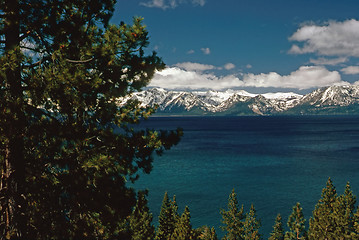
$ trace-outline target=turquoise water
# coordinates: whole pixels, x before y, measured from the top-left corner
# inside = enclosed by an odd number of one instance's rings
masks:
[[[307,222],[315,205],[328,178],[331,177],[339,193],[343,192],[346,182],[350,182],[354,193],[359,195],[359,117],[337,116],[285,117],[154,117],[143,123],[141,127],[160,129],[174,129],[178,126],[184,128],[184,136],[179,144],[159,157],[155,157],[154,168],[150,175],[142,175],[135,186],[140,189],[149,188],[149,205],[154,217],[154,223],[157,223],[164,191],[176,196],[180,213],[187,204],[191,212],[191,222],[194,227],[205,225],[214,226],[219,236],[223,235],[220,229],[221,221],[220,208],[226,208],[229,194],[234,187],[240,203],[244,205],[247,212],[252,202],[256,208],[258,216],[262,223],[261,232],[264,237],[268,236],[272,229],[276,215],[281,212],[285,224],[293,206],[299,201],[302,205]]]

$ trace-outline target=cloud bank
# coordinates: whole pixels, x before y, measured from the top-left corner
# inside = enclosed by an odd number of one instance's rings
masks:
[[[347,62],[349,59],[346,57],[340,57],[338,58],[326,58],[310,59],[310,62],[317,65],[327,65],[334,66],[343,63]]]
[[[342,81],[340,74],[336,71],[330,71],[325,68],[321,66],[301,66],[298,70],[292,72],[288,75],[280,75],[276,72],[272,72],[265,74],[264,73],[256,75],[251,73],[244,75],[243,80],[245,86],[260,87],[290,88],[305,89],[321,87],[340,84],[348,84]]]
[[[302,47],[294,43],[288,53],[298,54],[314,53],[318,55],[327,56],[355,57],[359,57],[359,21],[353,19],[342,22],[331,21],[322,26],[311,24],[304,25],[295,32],[289,39],[291,41],[303,42]]]
[[[185,62],[181,63],[178,63],[173,66],[178,67],[188,71],[198,71],[200,72],[208,70],[216,69],[216,67],[212,65],[203,64],[190,62]]]
[[[160,8],[164,10],[169,9],[173,9],[177,7],[178,7],[178,5],[185,3],[190,3],[195,6],[204,6],[206,2],[206,0],[149,0],[145,2],[140,2],[140,5],[151,8]]]
[[[359,74],[359,66],[350,66],[346,67],[340,70],[345,74],[350,75],[352,75]]]
[[[219,77],[213,74],[209,74],[177,67],[173,67],[167,68],[160,72],[157,72],[149,85],[151,87],[158,87],[175,90],[183,90],[181,89],[194,90],[206,89],[209,90],[223,90],[232,88],[253,87],[263,87],[286,88],[307,89],[335,85],[340,85],[349,84],[349,83],[342,81],[340,74],[336,71],[330,71],[321,66],[303,66],[288,75],[281,75],[275,72],[256,74],[251,73],[242,75],[241,79],[234,75],[228,75]]]

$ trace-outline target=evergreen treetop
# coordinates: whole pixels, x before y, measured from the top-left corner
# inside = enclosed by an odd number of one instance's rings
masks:
[[[246,215],[246,217],[243,225],[244,231],[243,235],[245,240],[257,240],[261,239],[261,234],[260,236],[259,231],[261,224],[259,219],[257,219],[257,216],[255,208],[253,204],[251,204],[250,210]]]
[[[174,196],[172,201],[168,198],[168,194],[169,193],[165,192],[161,208],[159,217],[158,226],[155,239],[158,240],[162,240],[171,239],[172,236],[176,227],[177,221],[179,220],[178,207],[177,205],[175,196]]]
[[[198,237],[201,240],[218,240],[218,238],[214,227],[211,228],[207,226],[204,226],[198,229],[199,232]]]
[[[175,228],[171,237],[172,239],[181,240],[186,240],[195,239],[195,233],[192,228],[192,226],[190,222],[190,212],[188,206],[186,206],[183,213],[182,213],[181,217],[179,217],[176,223]]]
[[[305,239],[307,234],[306,235],[305,226],[305,221],[306,221],[303,214],[303,210],[299,202],[294,206],[293,205],[293,210],[290,216],[289,216],[287,224],[289,228],[289,230],[285,235],[285,239],[288,240],[292,240],[297,239],[295,240],[301,239]]]
[[[349,182],[346,185],[345,190],[342,195],[337,196],[335,188],[330,178],[329,178],[325,188],[323,190],[322,195],[322,199],[319,200],[313,212],[313,216],[310,220],[309,231],[309,239],[356,239],[358,236],[355,230],[355,226],[357,221],[355,217],[355,207],[356,199],[351,190]]]
[[[129,238],[133,240],[153,240],[155,236],[155,229],[153,225],[152,224],[152,218],[153,220],[152,214],[151,214],[147,205],[147,201],[146,197],[148,193],[149,192],[145,191],[143,192],[139,192],[138,195],[136,204],[132,211],[132,213],[129,218]]]
[[[282,218],[280,214],[278,214],[275,220],[275,223],[273,227],[273,231],[270,234],[270,238],[269,236],[268,240],[284,240],[284,230],[282,220]]]
[[[244,218],[245,218],[243,205],[239,209],[238,203],[237,196],[234,189],[232,189],[232,191],[229,196],[227,208],[229,209],[227,210],[221,209],[220,212],[222,216],[222,220],[220,221],[225,225],[221,226],[222,230],[226,232],[224,239],[232,240],[236,240],[243,239],[243,235],[244,231],[243,222]]]
[[[354,214],[355,208],[356,198],[352,192],[351,189],[349,182],[346,185],[345,189],[343,194],[337,197],[337,202],[336,202],[333,214],[335,216],[333,217],[336,226],[334,231],[335,235],[339,238],[346,239],[350,239],[350,237],[354,231]]]
[[[321,199],[317,203],[313,212],[313,215],[309,223],[309,230],[308,235],[309,239],[336,239],[337,235],[336,234],[337,222],[335,214],[337,211],[338,202],[336,190],[333,184],[331,179],[329,178],[326,184],[326,186],[322,191]]]

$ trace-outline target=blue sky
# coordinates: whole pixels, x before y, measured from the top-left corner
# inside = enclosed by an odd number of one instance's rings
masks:
[[[305,93],[319,87],[346,84],[359,84],[359,24],[359,0],[353,0],[164,0],[118,0],[115,13],[112,22],[117,24],[121,21],[131,23],[133,15],[143,17],[150,35],[150,43],[149,50],[156,50],[167,65],[166,69],[156,74],[149,86],[160,87],[176,90],[208,90],[243,89],[256,93],[275,91],[290,91]]]

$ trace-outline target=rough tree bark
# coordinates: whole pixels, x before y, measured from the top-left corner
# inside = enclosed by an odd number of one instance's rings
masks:
[[[5,25],[4,29],[5,43],[5,54],[13,56],[17,56],[15,62],[14,66],[8,68],[5,75],[6,81],[6,95],[7,109],[2,109],[8,112],[8,116],[7,120],[11,123],[8,129],[6,129],[5,152],[3,162],[3,166],[0,186],[1,198],[1,231],[2,238],[9,239],[26,238],[25,201],[24,197],[25,177],[24,146],[25,117],[24,110],[22,84],[21,78],[20,51],[20,43],[19,0],[5,0],[5,7],[4,11],[5,17]]]

